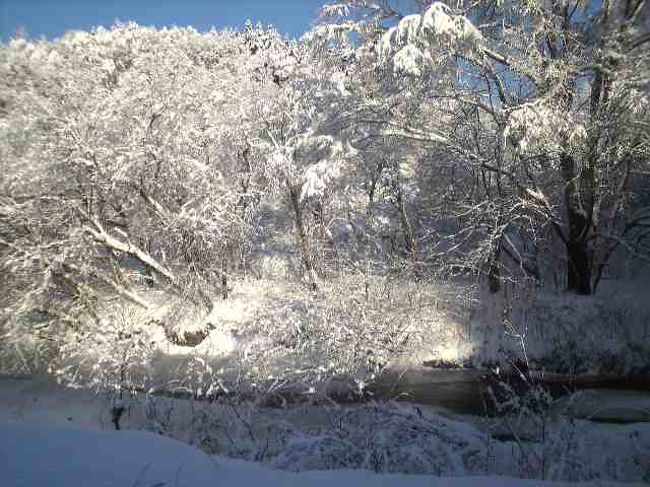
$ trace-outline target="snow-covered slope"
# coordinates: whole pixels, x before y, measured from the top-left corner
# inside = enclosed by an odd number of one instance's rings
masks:
[[[139,431],[108,431],[64,429],[54,429],[25,425],[16,425],[0,428],[0,477],[5,487],[31,487],[120,486],[156,487],[171,486],[177,487],[254,486],[277,487],[309,486],[366,487],[398,486],[413,487],[519,486],[560,485],[538,481],[492,477],[447,478],[417,475],[379,475],[366,471],[312,471],[293,473],[269,469],[254,463],[209,456],[189,446],[169,438]]]
[[[88,390],[66,388],[44,378],[0,378],[0,486],[119,486],[156,487],[219,485],[265,485],[276,486],[295,485],[425,485],[548,485],[540,482],[502,477],[541,477],[534,461],[542,457],[549,467],[545,478],[569,480],[595,480],[590,484],[551,484],[556,485],[616,485],[610,480],[627,481],[647,479],[650,424],[604,425],[583,421],[547,423],[545,444],[491,441],[479,427],[479,417],[467,423],[407,404],[374,404],[327,408],[320,406],[279,409],[239,407],[169,398],[133,398],[120,422],[123,430],[116,433],[110,419],[111,398]],[[266,461],[265,464],[229,459],[225,456]],[[220,455],[208,456],[191,445],[199,445],[206,451]],[[141,429],[159,432],[166,436],[144,433]],[[402,475],[400,471],[427,475]],[[378,467],[382,476],[370,471]]]

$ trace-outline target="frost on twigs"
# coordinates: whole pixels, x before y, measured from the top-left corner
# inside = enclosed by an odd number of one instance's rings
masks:
[[[349,15],[349,9],[348,5],[339,3],[335,3],[333,4],[326,4],[322,6],[319,12],[321,17],[328,17],[345,16]]]
[[[328,43],[330,42],[341,45],[346,45],[348,42],[348,33],[359,31],[360,25],[356,22],[348,21],[337,24],[321,24],[313,27],[303,35],[302,40],[309,43]]]
[[[485,443],[483,435],[476,429],[412,407],[393,404],[370,404],[351,411],[340,420],[340,429],[330,429],[318,435],[294,435],[274,462],[274,466],[285,469],[297,470],[312,469],[360,468],[380,472],[394,472],[425,473],[439,475],[463,475],[469,472],[477,472],[484,465]]]
[[[503,131],[503,143],[510,142],[521,155],[532,155],[550,150],[554,153],[559,153],[567,144],[576,145],[585,141],[587,136],[586,129],[583,125],[568,114],[554,107],[540,103],[525,103],[507,112],[507,122]]]
[[[324,136],[325,137],[319,137],[317,141],[319,148],[324,149],[327,154],[324,159],[317,163],[311,165],[305,170],[300,199],[304,199],[323,195],[329,186],[341,176],[343,167],[347,158],[353,156],[355,152],[349,143],[344,143],[339,140]]]

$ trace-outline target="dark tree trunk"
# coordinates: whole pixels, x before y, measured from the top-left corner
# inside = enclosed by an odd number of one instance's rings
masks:
[[[501,246],[499,242],[497,242],[494,250],[490,259],[487,280],[488,278],[488,288],[491,294],[495,294],[499,292],[501,288],[500,269],[499,262]]]
[[[567,214],[568,235],[565,241],[567,268],[567,290],[582,295],[592,294],[592,288],[591,284],[593,265],[589,240],[591,235],[592,219],[594,199],[593,170],[590,163],[578,173],[575,161],[571,155],[564,153],[561,157],[562,172],[565,183],[565,202]]]
[[[308,278],[309,286],[312,291],[316,291],[318,287],[317,278],[307,234],[305,229],[302,209],[300,205],[299,196],[294,186],[287,182],[291,202],[294,212],[294,217],[297,235],[301,252],[301,257],[303,266]]]
[[[222,299],[224,300],[228,299],[230,290],[231,290],[228,285],[228,258],[224,255],[222,262],[221,279],[221,285]],[[223,252],[225,254],[228,252]]]
[[[396,181],[394,185],[395,195],[395,206],[398,212],[400,223],[404,237],[406,249],[409,255],[413,268],[413,274],[415,278],[420,278],[420,271],[418,259],[418,252],[417,243],[409,217],[406,210],[401,185],[399,181]]]
[[[588,295],[592,294],[591,279],[591,262],[588,245],[584,240],[580,240],[572,241],[570,240],[566,242],[566,248],[568,264],[567,275],[567,290],[582,295]]]

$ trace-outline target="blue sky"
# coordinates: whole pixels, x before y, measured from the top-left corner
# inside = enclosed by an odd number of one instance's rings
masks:
[[[200,30],[207,30],[212,26],[241,28],[247,19],[273,25],[282,33],[292,36],[300,36],[314,19],[318,8],[326,0],[0,0],[0,39],[5,42],[21,27],[31,39],[44,36],[49,39],[60,37],[65,31],[73,29],[89,29],[98,25],[110,26],[117,19],[124,21],[133,20],[143,25],[168,26],[174,25],[181,26],[191,25]]]

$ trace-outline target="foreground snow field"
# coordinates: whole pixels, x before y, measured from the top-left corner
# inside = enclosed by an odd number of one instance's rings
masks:
[[[427,410],[396,423],[394,414],[406,415],[414,405],[378,405],[376,410],[362,406],[325,410],[318,408],[260,409],[242,419],[252,429],[237,433],[237,419],[226,415],[227,407],[177,399],[158,398],[158,407],[167,404],[165,425],[157,424],[164,436],[137,430],[152,429],[142,406],[134,402],[122,419],[122,431],[113,431],[110,419],[110,398],[88,390],[64,388],[48,379],[26,378],[0,378],[0,478],[3,486],[153,486],[262,485],[277,486],[310,485],[372,486],[391,485],[463,486],[468,485],[618,485],[608,480],[594,481],[590,483],[555,483],[511,478],[522,474],[517,467],[522,460],[514,442],[492,441],[488,450],[484,451],[485,435],[477,426],[481,418],[464,418],[471,422],[453,420]],[[580,462],[587,475],[575,479],[595,479],[641,480],[647,464],[650,427],[647,423],[608,426],[577,420],[573,440],[577,446],[566,451],[565,462]],[[377,474],[368,470],[349,470],[359,466],[342,458],[357,451],[389,453],[393,455],[411,453],[398,472],[417,472],[415,458],[428,462],[427,452],[439,459],[439,474],[435,475]],[[225,438],[213,437],[217,444],[211,446],[200,440],[200,430],[206,423],[225,424],[229,417],[233,422],[229,434],[235,443],[230,449]],[[464,469],[464,452],[480,459],[489,456],[492,466],[488,473],[484,468]],[[323,425],[318,413],[327,415],[330,422],[342,421],[348,436],[340,438]],[[272,436],[267,427],[271,424],[284,424],[286,438]],[[258,457],[250,439],[249,434],[263,442],[266,454]],[[343,448],[345,438],[355,442],[371,441],[375,445]],[[265,460],[266,464],[233,459],[228,456]],[[344,456],[333,466],[327,459],[332,455]],[[210,456],[191,445],[202,445],[205,450],[219,454]],[[357,433],[375,428],[375,435],[364,436]],[[467,443],[467,448],[453,449],[458,441]],[[599,464],[613,463],[608,470]],[[568,478],[558,473],[551,478]],[[452,470],[445,462],[457,464]],[[368,416],[376,415],[377,425]],[[420,473],[438,472],[421,469]],[[272,465],[286,470],[273,470]]]
[[[379,475],[366,471],[336,470],[293,473],[269,469],[255,463],[229,459],[218,456],[211,457],[189,446],[168,438],[141,431],[103,431],[43,428],[32,425],[15,425],[0,428],[0,474],[6,487],[138,486],[142,487],[163,486],[185,487],[250,486],[286,487],[307,485],[312,486],[364,487],[399,486],[414,487],[418,486],[437,487],[494,486],[583,485],[588,484],[563,484],[498,477],[462,477],[456,478],[415,475]]]

